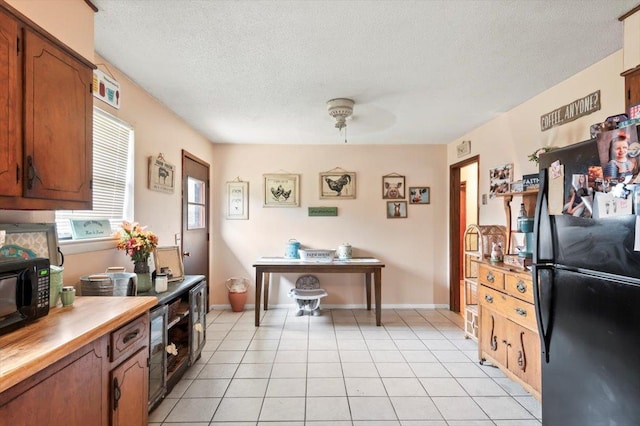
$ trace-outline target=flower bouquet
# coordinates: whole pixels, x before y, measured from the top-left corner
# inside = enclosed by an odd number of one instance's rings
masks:
[[[150,255],[156,247],[158,243],[158,237],[150,231],[146,231],[145,228],[136,223],[131,223],[123,220],[120,231],[115,234],[118,239],[117,249],[125,251],[131,258],[134,263],[134,271],[137,275],[137,292],[148,292],[151,288],[151,276],[148,263]]]
[[[131,223],[124,220],[121,226],[122,230],[115,234],[119,240],[117,244],[117,249],[125,251],[131,258],[135,262],[145,262],[149,260],[150,255],[158,244],[158,237],[150,231],[146,231],[145,228],[136,223]]]

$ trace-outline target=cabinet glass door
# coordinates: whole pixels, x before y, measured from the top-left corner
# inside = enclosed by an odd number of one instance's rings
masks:
[[[191,365],[198,359],[206,340],[206,330],[207,294],[207,285],[206,280],[202,282],[189,291],[190,315],[190,321],[191,333],[189,333],[190,345],[190,355],[189,360]]]
[[[156,403],[163,397],[166,391],[166,364],[167,326],[167,306],[163,305],[151,311],[150,316],[149,373],[149,409],[153,408]]]

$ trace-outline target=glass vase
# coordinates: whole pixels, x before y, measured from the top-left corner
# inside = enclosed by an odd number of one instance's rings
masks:
[[[152,279],[150,269],[147,261],[134,261],[134,273],[136,273],[137,279],[137,293],[145,293],[152,289]]]

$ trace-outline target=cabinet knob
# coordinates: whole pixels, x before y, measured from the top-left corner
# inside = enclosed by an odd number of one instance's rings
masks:
[[[487,276],[486,277],[488,282],[493,283],[495,280],[495,278],[493,274],[491,273],[493,272],[488,272]]]
[[[518,315],[525,316],[527,315],[527,311],[524,309],[517,307],[519,308],[515,308],[515,311]]]
[[[493,296],[492,296],[488,294],[485,295],[485,300],[489,303],[493,303]]]
[[[525,293],[527,289],[525,282],[523,280],[519,280],[516,286],[517,290],[521,293]]]

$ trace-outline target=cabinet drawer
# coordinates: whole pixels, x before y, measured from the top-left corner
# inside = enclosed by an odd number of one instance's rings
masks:
[[[508,293],[513,296],[517,298],[530,303],[534,304],[533,288],[532,281],[531,277],[524,274],[507,274],[505,281],[505,288]]]
[[[504,312],[506,316],[514,322],[537,333],[537,323],[534,305],[507,295],[505,303],[505,308]]]
[[[146,346],[148,342],[148,335],[149,323],[148,314],[145,314],[115,331],[110,334],[110,345],[111,349],[110,362],[115,361],[122,357],[132,353],[142,347]]]
[[[533,331],[537,331],[537,324],[533,305],[515,298],[506,294],[484,286],[482,285],[479,296],[481,304],[503,315],[518,324]]]
[[[501,290],[504,289],[504,272],[488,267],[485,265],[481,265],[479,269],[479,276],[478,278],[481,284]]]
[[[505,294],[483,285],[480,288],[479,294],[478,296],[480,304],[485,306],[492,310],[493,310],[502,314],[505,314],[504,309],[505,311],[504,304],[505,306],[507,296]]]

